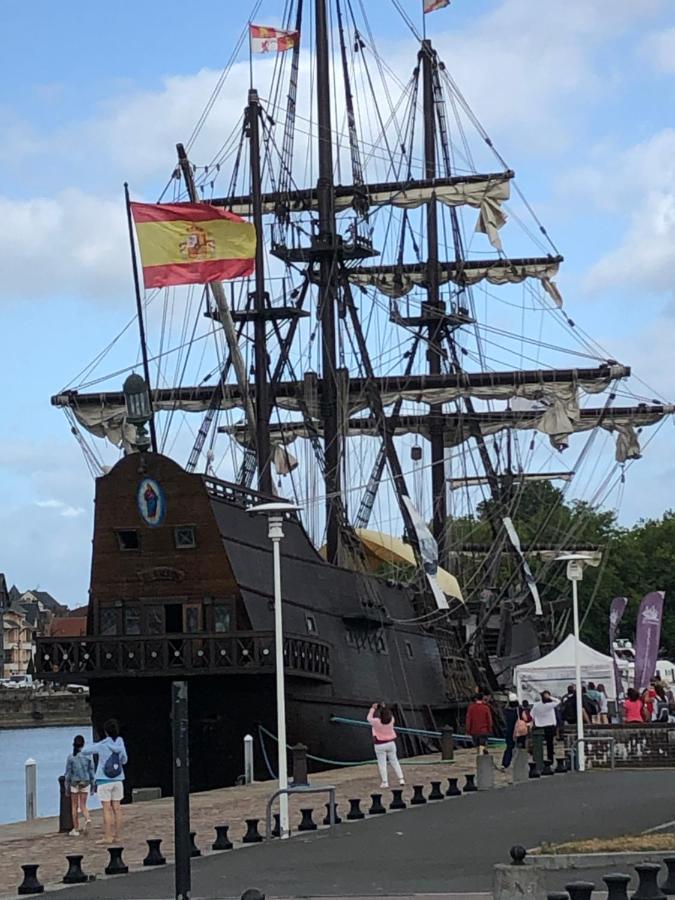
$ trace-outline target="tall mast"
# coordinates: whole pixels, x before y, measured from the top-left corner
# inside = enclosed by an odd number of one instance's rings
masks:
[[[254,305],[255,314],[254,321],[256,439],[256,450],[259,479],[258,485],[260,492],[273,494],[269,429],[269,416],[270,408],[267,371],[266,321],[265,317],[266,303],[261,179],[260,162],[260,109],[258,93],[253,88],[249,92],[247,115],[250,145],[251,177],[253,220],[257,236],[256,249]]]
[[[329,49],[326,0],[315,0],[317,71],[317,108],[319,176],[317,184],[317,194],[319,217],[319,233],[314,243],[319,253],[319,312],[322,329],[322,373],[323,379],[322,412],[324,439],[326,506],[326,543],[328,561],[339,561],[340,537],[338,509],[332,498],[341,495],[340,462],[341,443],[338,427],[338,398],[336,360],[336,328],[335,311],[336,267],[335,216],[333,194],[333,165]]]
[[[438,261],[438,222],[437,203],[434,195],[427,205],[427,301],[424,305],[424,313],[428,321],[428,370],[431,375],[441,374],[444,304],[439,297]],[[443,411],[442,404],[433,404],[429,409],[433,514],[432,532],[439,546],[439,558],[441,565],[446,566],[445,532],[447,515],[444,441],[440,421]],[[435,53],[429,40],[424,39],[419,55],[422,65],[423,91],[425,179],[436,179],[436,126],[434,92],[434,79]]]

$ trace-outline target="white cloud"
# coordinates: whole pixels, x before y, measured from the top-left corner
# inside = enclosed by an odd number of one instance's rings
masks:
[[[663,74],[675,74],[675,27],[655,32],[647,36],[642,43],[640,49],[640,56],[656,71]]]
[[[50,499],[45,501],[35,501],[34,505],[40,508],[58,510],[60,516],[67,518],[74,518],[84,514],[85,512],[84,507],[74,507],[62,501],[54,499]]]
[[[131,283],[128,243],[123,200],[116,201],[95,196],[78,189],[68,189],[53,196],[19,200],[0,196],[0,217],[3,222],[3,238],[0,242],[0,300],[33,299],[73,295],[77,297],[106,298],[130,291]]]

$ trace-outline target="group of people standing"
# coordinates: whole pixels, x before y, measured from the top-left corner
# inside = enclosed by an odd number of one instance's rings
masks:
[[[88,799],[92,793],[96,793],[101,801],[103,813],[104,835],[97,843],[110,845],[119,841],[122,835],[122,814],[121,803],[124,792],[124,766],[128,761],[125,743],[120,735],[118,722],[112,719],[104,724],[104,739],[87,744],[82,734],[74,737],[72,753],[67,757],[65,773],[65,790],[70,797],[73,826],[70,835],[75,837],[88,833],[91,826],[91,819],[88,807]],[[92,759],[97,756],[97,765]],[[81,826],[80,817],[84,820]]]
[[[675,697],[672,690],[668,688],[658,679],[654,679],[644,691],[640,692],[633,688],[628,689],[626,698],[623,702],[624,721],[636,723],[675,723]]]

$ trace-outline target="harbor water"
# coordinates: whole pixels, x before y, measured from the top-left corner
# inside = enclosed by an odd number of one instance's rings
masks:
[[[88,742],[92,738],[91,726],[68,726],[64,727],[52,727],[0,730],[0,795],[3,799],[0,809],[0,824],[25,820],[25,762],[29,757],[37,761],[37,816],[42,817],[59,815],[59,790],[58,777],[64,773],[66,758],[72,750],[72,739],[77,734],[82,734]],[[100,804],[94,795],[89,804],[92,809],[99,808]]]

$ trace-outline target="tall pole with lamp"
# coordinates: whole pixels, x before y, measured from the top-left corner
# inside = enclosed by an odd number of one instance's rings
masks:
[[[578,584],[583,578],[583,570],[585,565],[599,566],[600,558],[598,553],[574,553],[572,554],[563,554],[555,559],[567,562],[566,575],[572,586],[572,590],[574,642],[574,656],[577,728],[577,749],[578,771],[585,772],[585,751],[581,673],[580,630],[578,602]]]
[[[280,543],[284,535],[283,526],[284,517],[300,508],[288,502],[271,502],[257,505],[251,509],[252,513],[267,515],[268,521],[268,536],[272,542],[273,556],[274,605],[275,619],[275,658],[278,756],[278,786],[280,791],[286,791],[288,787],[287,754],[285,699],[283,615],[282,604]],[[288,797],[287,793],[282,793],[279,798],[280,828],[280,836],[284,840],[290,836]]]

